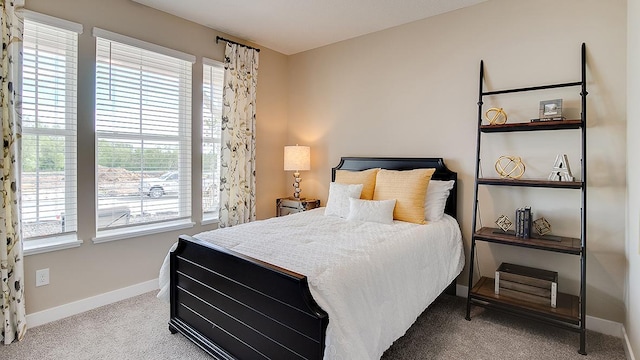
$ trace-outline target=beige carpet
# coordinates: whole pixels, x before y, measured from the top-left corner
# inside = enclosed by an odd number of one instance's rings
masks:
[[[443,296],[421,315],[405,336],[398,340],[383,356],[382,360],[417,359],[541,359],[622,360],[625,356],[621,339],[590,332],[587,336],[587,357],[577,354],[579,336],[575,333],[540,324],[492,311],[474,308],[472,322],[464,320],[465,299],[448,296]],[[155,293],[149,293],[29,330],[24,341],[8,345],[0,345],[0,359],[32,359],[36,360],[55,359],[85,359],[89,360],[110,359],[175,359],[211,360],[209,356],[179,334],[170,335],[167,325],[169,312],[167,304],[155,298]]]

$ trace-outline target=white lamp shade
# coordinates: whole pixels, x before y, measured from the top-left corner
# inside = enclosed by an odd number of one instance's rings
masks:
[[[284,151],[284,170],[289,171],[310,170],[310,148],[307,146],[297,146],[285,146]]]

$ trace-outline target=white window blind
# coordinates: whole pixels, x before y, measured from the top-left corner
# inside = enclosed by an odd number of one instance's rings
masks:
[[[149,49],[163,51],[161,47],[97,29],[93,33],[97,36],[96,63],[96,111],[98,208],[97,219],[98,231],[191,218],[191,84],[192,62]]]
[[[22,148],[21,161],[22,169],[21,180],[22,202],[21,206],[23,234],[26,241],[63,233],[73,233],[77,231],[77,158],[76,154],[77,124],[77,31],[82,31],[81,25],[73,24],[74,31],[31,20],[28,16],[24,22],[23,54],[22,125]],[[59,20],[60,25],[72,24],[63,20]],[[46,17],[47,22],[51,23],[54,18]]]
[[[223,63],[203,58],[203,142],[202,146],[203,150],[202,166],[203,172],[203,182],[202,186],[203,192],[203,220],[209,220],[217,217],[219,205],[220,154],[221,125],[222,111],[222,97],[224,74]]]

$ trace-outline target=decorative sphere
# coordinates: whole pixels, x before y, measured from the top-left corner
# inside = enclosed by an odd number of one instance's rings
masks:
[[[489,123],[491,125],[501,125],[506,123],[507,121],[507,115],[503,108],[489,108],[485,113],[485,118]],[[493,116],[489,115],[493,113]]]
[[[524,174],[525,170],[525,165],[520,157],[514,156],[501,156],[495,163],[495,171],[499,174],[501,178],[518,179]]]

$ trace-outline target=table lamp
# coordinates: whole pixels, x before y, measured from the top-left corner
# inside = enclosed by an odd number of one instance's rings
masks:
[[[310,170],[310,148],[307,146],[300,146],[297,145],[293,146],[285,146],[284,151],[284,171],[294,171],[294,181],[293,185],[294,189],[294,199],[300,199],[300,194],[301,190],[300,185],[301,180],[299,171],[304,170]]]

